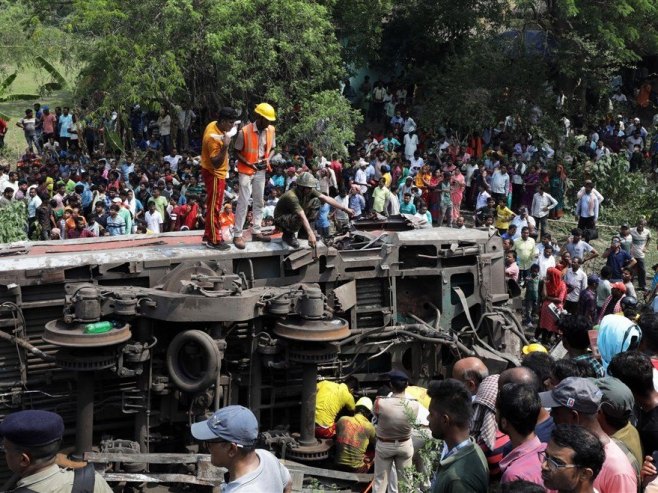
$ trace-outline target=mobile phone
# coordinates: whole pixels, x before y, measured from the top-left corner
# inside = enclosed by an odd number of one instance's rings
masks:
[[[658,450],[657,450],[653,452],[652,455],[654,466],[658,467]]]

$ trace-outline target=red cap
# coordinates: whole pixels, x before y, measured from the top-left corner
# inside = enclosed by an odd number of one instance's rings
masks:
[[[617,289],[623,292],[624,293],[626,293],[626,287],[624,283],[622,282],[616,282],[611,285],[612,290],[613,289]]]

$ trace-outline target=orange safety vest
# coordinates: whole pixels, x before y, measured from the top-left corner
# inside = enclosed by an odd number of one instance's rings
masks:
[[[248,175],[252,175],[256,173],[255,169],[244,163],[256,164],[259,159],[259,133],[254,130],[254,123],[250,123],[241,130],[243,134],[243,146],[242,150],[238,151],[238,162],[237,166],[238,172]],[[271,124],[266,129],[266,142],[264,155],[267,163],[267,170],[271,171],[269,160],[273,142],[275,129]]]

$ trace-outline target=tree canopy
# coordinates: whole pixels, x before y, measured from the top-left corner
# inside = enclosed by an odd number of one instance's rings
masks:
[[[74,55],[83,68],[76,86],[78,99],[91,107],[120,108],[139,103],[153,107],[181,105],[214,109],[227,103],[249,109],[260,100],[272,101],[285,125],[297,105],[326,102],[330,114],[338,102],[335,96],[327,97],[350,72],[362,67],[378,68],[381,74],[396,75],[416,85],[424,123],[431,126],[450,124],[465,130],[479,128],[510,114],[523,125],[527,125],[536,106],[555,114],[554,97],[564,91],[573,112],[599,100],[608,91],[611,77],[623,68],[632,67],[646,55],[658,53],[658,3],[652,0],[621,0],[603,5],[597,0],[465,0],[458,2],[451,0],[309,0],[142,0],[136,3],[119,0],[0,0],[0,44],[12,48],[9,59],[13,65],[30,62],[37,53],[54,62]]]
[[[396,58],[400,69],[407,71],[411,80],[417,83],[423,100],[423,121],[429,125],[451,122],[459,126],[474,129],[489,125],[508,114],[515,115],[521,123],[527,124],[532,106],[539,105],[546,111],[555,111],[555,96],[564,92],[574,111],[585,109],[586,97],[592,94],[602,96],[609,90],[611,77],[625,67],[631,67],[644,56],[658,52],[658,30],[654,20],[658,10],[658,4],[650,0],[625,0],[604,5],[595,0],[519,0],[507,3],[496,0],[468,0],[461,2],[446,0],[410,0],[396,6],[383,34],[382,50],[386,53],[384,59]]]

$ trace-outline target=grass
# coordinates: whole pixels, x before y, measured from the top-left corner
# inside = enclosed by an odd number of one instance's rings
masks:
[[[64,106],[72,104],[72,92],[69,88],[53,92],[34,100],[15,101],[0,103],[0,112],[10,117],[8,124],[8,131],[5,137],[5,143],[7,150],[7,159],[11,162],[17,161],[24,152],[26,148],[22,130],[16,126],[16,122],[24,116],[25,109],[32,108],[34,103],[38,102],[42,105],[48,105],[54,111],[54,106]],[[26,67],[18,71],[17,78],[9,88],[6,94],[25,94],[38,93],[38,88],[44,84],[51,81],[51,77],[45,70],[35,67]],[[69,81],[73,79],[70,73],[63,67],[57,65],[57,68]],[[4,67],[5,73],[10,74],[15,70],[10,67]]]

